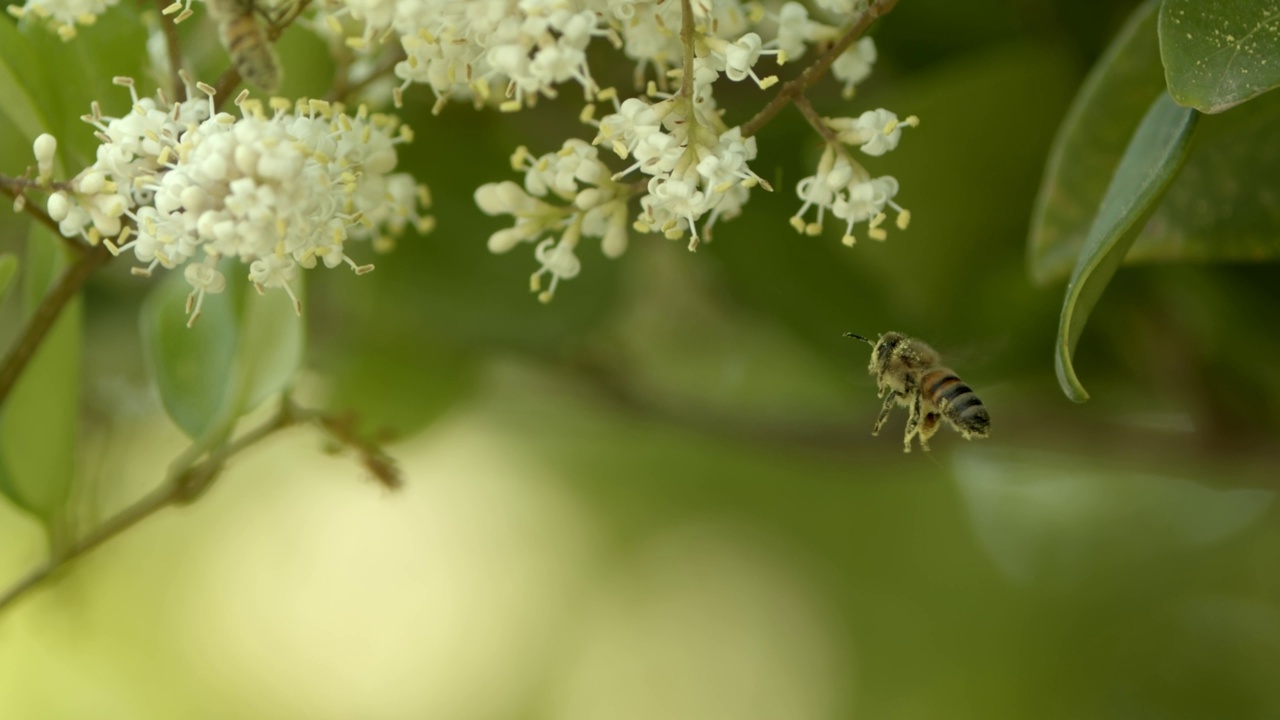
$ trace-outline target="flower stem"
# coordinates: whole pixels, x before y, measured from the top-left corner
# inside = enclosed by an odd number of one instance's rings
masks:
[[[749,137],[755,134],[769,122],[787,103],[792,101],[821,79],[833,63],[858,39],[862,36],[874,21],[891,11],[899,0],[875,0],[829,50],[794,79],[784,84],[772,100],[753,117],[741,126],[742,137]]]

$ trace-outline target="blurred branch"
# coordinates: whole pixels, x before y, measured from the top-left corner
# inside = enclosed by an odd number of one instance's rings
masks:
[[[875,439],[870,434],[870,423],[863,427],[850,423],[836,423],[819,419],[799,417],[776,419],[760,418],[737,412],[718,410],[660,399],[652,389],[642,387],[631,379],[632,374],[620,369],[618,358],[611,358],[607,361],[595,357],[583,356],[571,361],[569,367],[573,377],[582,380],[602,397],[629,414],[656,422],[684,428],[707,436],[718,437],[749,445],[768,445],[800,450],[819,451],[838,454],[855,454],[868,451]]]
[[[279,410],[270,418],[238,438],[204,455],[198,443],[175,460],[163,484],[113,516],[59,553],[35,568],[0,595],[0,612],[37,587],[59,570],[166,507],[190,503],[208,490],[219,477],[230,459],[277,432],[302,423],[312,422],[329,431],[337,440],[355,448],[367,468],[376,473],[381,471],[387,474],[378,478],[385,483],[400,479],[394,463],[380,448],[354,438],[341,430],[348,424],[319,412],[299,407],[286,397],[282,399]]]
[[[755,134],[775,116],[784,106],[798,97],[822,78],[833,63],[857,40],[863,35],[873,22],[891,11],[899,0],[876,0],[862,14],[858,19],[825,54],[808,67],[796,78],[785,83],[772,100],[753,117],[741,126],[742,137],[749,137]]]
[[[346,72],[338,72],[334,85],[326,95],[324,99],[331,102],[345,102],[352,96],[394,71],[397,64],[404,58],[403,51],[399,48],[390,53],[369,75],[354,83],[349,82]]]
[[[159,23],[165,39],[167,55],[170,67],[170,80],[175,102],[184,102],[187,98],[187,88],[181,77],[182,63],[182,58],[176,24],[164,11],[171,4],[169,0],[156,0],[157,8],[160,12]]]
[[[106,263],[112,256],[104,244],[99,244],[81,255],[65,270],[52,289],[44,296],[14,344],[0,364],[0,407],[4,403],[16,382],[69,301],[77,294],[95,271]]]

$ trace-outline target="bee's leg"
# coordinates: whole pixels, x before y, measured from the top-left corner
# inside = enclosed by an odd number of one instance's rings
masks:
[[[919,433],[920,423],[922,418],[921,407],[921,394],[918,388],[915,388],[910,407],[909,417],[907,422],[904,440],[904,452],[911,452],[911,439]]]
[[[931,412],[926,413],[920,424],[919,431],[920,442],[921,446],[924,451],[929,451],[928,440],[936,433],[941,415],[936,412]]]
[[[900,396],[896,391],[890,390],[887,396],[877,419],[873,427],[872,435],[877,436],[881,428],[888,417],[892,408]]]

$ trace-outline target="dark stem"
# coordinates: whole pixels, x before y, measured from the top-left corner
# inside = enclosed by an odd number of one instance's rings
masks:
[[[775,116],[787,103],[792,101],[821,79],[834,61],[840,57],[853,43],[863,35],[873,22],[891,11],[899,0],[876,0],[863,13],[859,18],[826,53],[802,72],[800,76],[784,84],[772,100],[753,117],[741,126],[742,137],[749,137],[755,134]]]

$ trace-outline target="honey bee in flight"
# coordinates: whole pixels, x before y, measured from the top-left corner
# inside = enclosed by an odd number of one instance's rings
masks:
[[[904,452],[911,452],[913,437],[919,436],[921,448],[928,452],[928,439],[936,433],[940,420],[944,419],[966,439],[987,437],[989,430],[989,413],[977,395],[950,369],[942,365],[940,355],[925,342],[894,332],[882,334],[876,342],[850,332],[844,335],[873,345],[868,371],[877,380],[878,396],[886,400],[873,427],[872,436],[877,435],[895,403],[910,408],[904,439]]]
[[[281,74],[276,56],[266,33],[260,25],[256,16],[259,12],[254,0],[207,0],[207,7],[217,23],[221,40],[233,63],[242,77],[269,93],[278,89]]]

